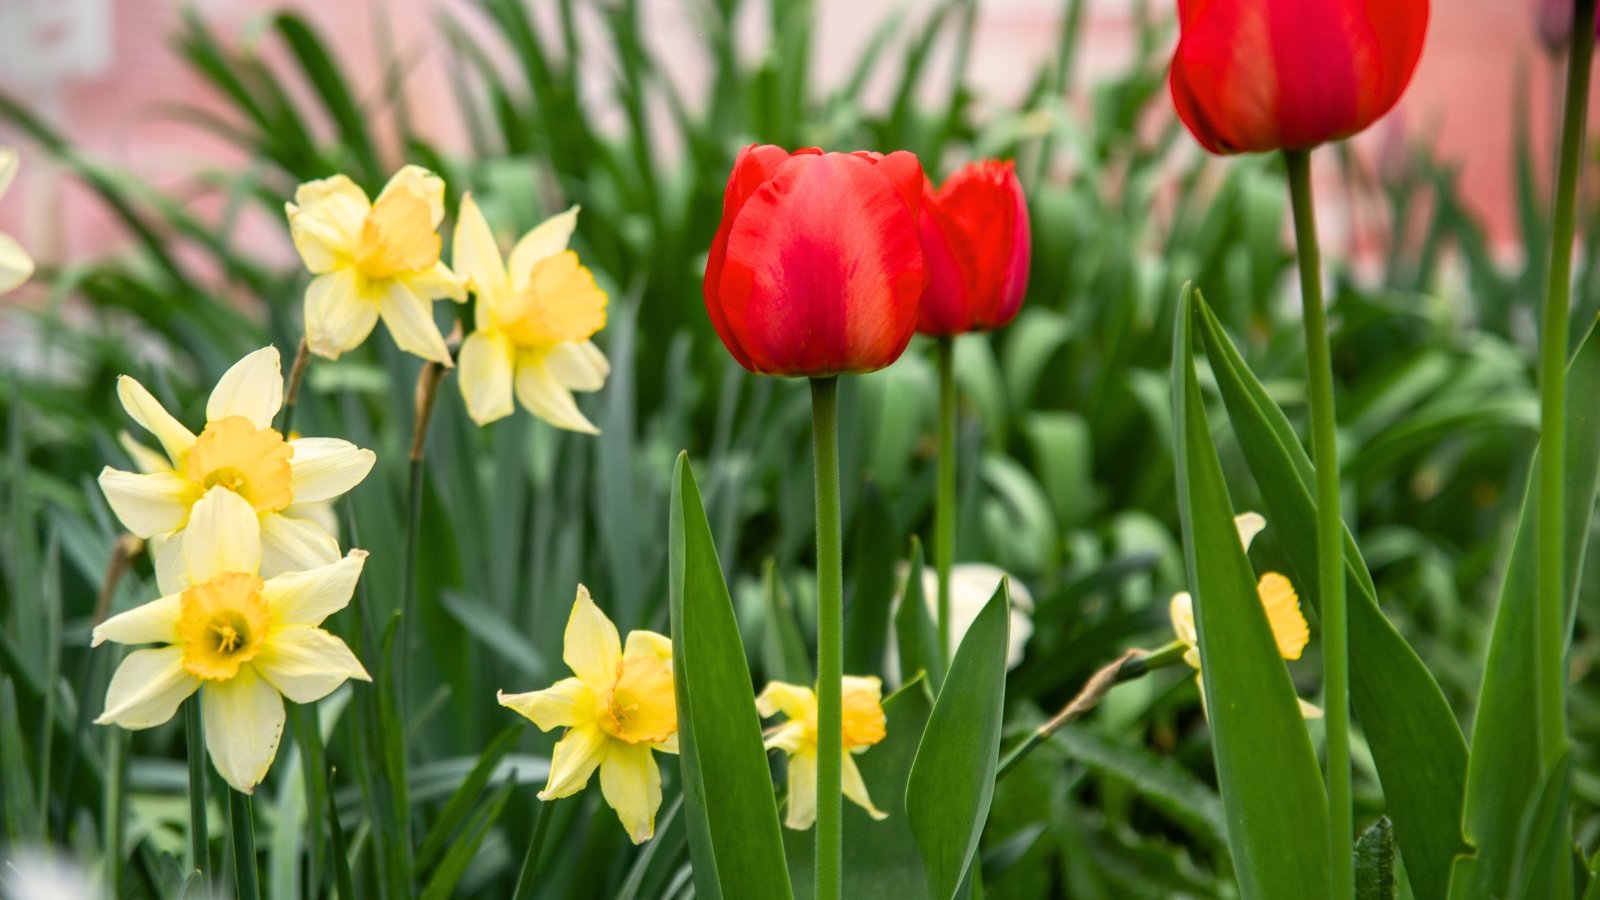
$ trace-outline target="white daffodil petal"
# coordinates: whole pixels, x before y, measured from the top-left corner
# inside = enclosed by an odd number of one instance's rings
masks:
[[[322,629],[308,625],[289,625],[275,629],[264,643],[253,662],[260,675],[282,694],[297,703],[311,703],[323,698],[349,679],[371,681],[371,677],[347,645],[337,637]]]
[[[583,433],[598,434],[599,430],[579,410],[570,391],[559,383],[551,374],[539,354],[525,353],[520,356],[516,366],[515,383],[516,397],[531,413],[556,427]]]
[[[600,689],[608,687],[615,681],[617,665],[621,658],[622,650],[619,634],[614,624],[596,605],[586,587],[580,585],[564,634],[563,660],[574,673],[593,688]]]
[[[91,646],[98,646],[107,640],[126,645],[154,643],[178,644],[177,626],[181,613],[181,594],[172,593],[109,618],[93,629]]]
[[[610,370],[609,363],[591,341],[561,343],[552,348],[544,359],[545,366],[555,380],[569,390],[587,392],[597,391],[601,389]]]
[[[291,571],[268,578],[262,586],[261,597],[271,611],[275,621],[280,624],[319,625],[330,615],[346,607],[350,601],[368,555],[365,550],[354,549],[341,560],[307,569]]]
[[[537,796],[542,800],[551,800],[569,796],[585,787],[589,779],[604,757],[608,737],[597,725],[586,725],[570,729],[553,748],[547,785]]]
[[[291,518],[308,520],[316,525],[336,541],[338,540],[340,523],[332,501],[318,501],[320,502],[293,503],[280,513]]]
[[[546,690],[515,694],[498,693],[497,697],[500,704],[526,717],[542,730],[547,731],[560,727],[577,727],[594,723],[600,711],[596,694],[578,677],[570,677],[560,680]]]
[[[192,507],[190,521],[183,538],[183,555],[187,574],[192,583],[203,583],[223,573],[241,573],[256,574],[260,568],[262,557],[261,525],[253,507],[239,495],[219,485],[211,489]]]
[[[799,752],[789,757],[787,782],[788,788],[787,810],[785,818],[785,826],[796,831],[810,828],[815,821],[817,801],[817,760],[814,752]]]
[[[248,794],[263,780],[274,759],[281,739],[285,716],[282,699],[276,689],[258,674],[252,665],[246,664],[232,679],[206,683],[201,693],[207,749],[216,769],[235,790]]]
[[[509,269],[512,285],[521,286],[528,282],[535,264],[548,257],[565,250],[574,231],[580,208],[576,205],[549,218],[522,237],[512,249],[509,259]]]
[[[195,443],[196,437],[164,408],[144,386],[130,376],[118,377],[117,388],[119,399],[125,410],[136,422],[159,441],[168,455],[175,463],[183,457]]]
[[[190,583],[184,562],[182,531],[156,535],[148,539],[146,549],[153,560],[158,589],[164,595],[181,593]]]
[[[34,272],[36,266],[30,255],[10,235],[0,234],[0,294],[6,293],[25,283]]]
[[[231,366],[219,380],[209,397],[206,412],[208,422],[234,416],[244,417],[259,429],[271,428],[273,420],[282,404],[284,386],[279,352],[274,346],[268,346],[252,352]]]
[[[105,467],[100,474],[98,482],[110,506],[125,528],[143,539],[183,527],[189,518],[190,511],[186,496],[190,483],[171,470],[144,474],[132,473]]]
[[[295,503],[310,503],[331,500],[344,494],[364,479],[375,464],[376,456],[371,450],[363,449],[348,441],[332,438],[300,438],[288,441],[293,451],[290,462]]]
[[[312,519],[293,517],[279,513],[262,517],[260,526],[261,546],[261,576],[270,579],[286,573],[315,569],[336,562],[341,558],[337,541]]]
[[[505,265],[493,233],[473,197],[469,192],[462,198],[453,236],[452,263],[456,271],[469,285],[480,301],[499,297],[509,291]]]
[[[380,314],[397,346],[404,351],[447,366],[452,365],[449,352],[432,315],[432,301],[418,296],[403,282],[397,279],[390,282],[379,303]]]
[[[95,720],[97,724],[113,724],[130,729],[143,729],[162,724],[171,719],[180,704],[199,687],[200,682],[183,668],[183,651],[181,647],[135,650],[125,658],[112,677],[107,693],[105,711]]]
[[[653,836],[654,820],[662,799],[659,769],[648,744],[629,744],[615,740],[609,744],[605,758],[600,767],[601,788],[605,800],[614,809],[633,843],[639,845]]]
[[[1252,512],[1245,512],[1235,516],[1234,521],[1241,543],[1246,551],[1249,550],[1254,539],[1266,526],[1266,519],[1258,513]]]
[[[844,796],[862,808],[875,820],[884,820],[888,814],[880,810],[873,804],[853,756],[847,753],[842,757],[841,785]]]
[[[479,330],[468,336],[461,346],[458,364],[458,375],[461,391],[470,416],[478,425],[482,426],[511,414],[514,410],[513,389],[515,351],[509,340],[500,335]]]
[[[371,333],[379,318],[379,304],[361,291],[356,273],[349,268],[317,276],[308,287],[305,300],[305,337],[312,353],[333,360],[360,345]]]

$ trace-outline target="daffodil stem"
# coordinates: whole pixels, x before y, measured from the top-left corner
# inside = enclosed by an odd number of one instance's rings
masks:
[[[323,832],[314,812],[323,809],[327,789],[325,751],[316,706],[296,703],[289,706],[295,729],[296,740],[301,752],[300,758],[307,813],[307,887],[309,894],[320,891],[325,859]]]
[[[1304,313],[1312,447],[1317,503],[1316,536],[1320,609],[1322,627],[1327,749],[1326,753],[1331,894],[1336,900],[1348,900],[1354,896],[1353,821],[1349,745],[1348,630],[1343,551],[1344,531],[1340,506],[1340,485],[1331,355],[1322,286],[1320,249],[1315,225],[1309,150],[1292,150],[1285,153],[1297,244]]]
[[[842,892],[842,792],[842,665],[843,649],[842,576],[842,547],[837,426],[837,377],[811,379],[814,438],[817,533],[818,610],[817,692],[818,704],[817,736],[816,897],[820,900],[838,900]]]
[[[530,900],[535,896],[538,883],[539,864],[543,846],[549,829],[552,810],[556,799],[540,801],[533,832],[529,842],[514,891],[513,900]]]
[[[201,872],[202,884],[209,868],[208,853],[209,842],[205,790],[205,749],[200,701],[200,696],[197,692],[184,702],[186,748],[189,785],[188,795],[190,824],[190,870]]]
[[[409,691],[409,661],[412,649],[410,642],[417,606],[417,576],[416,567],[419,551],[422,497],[424,481],[426,445],[429,426],[444,368],[438,363],[430,361],[425,363],[419,375],[415,393],[415,413],[409,457],[409,472],[406,502],[406,531],[402,572],[402,620],[400,624],[398,670],[399,710],[403,720],[406,714]]]
[[[1578,0],[1574,14],[1553,212],[1548,279],[1542,318],[1539,379],[1541,408],[1537,488],[1537,589],[1536,618],[1540,744],[1544,759],[1549,762],[1566,742],[1565,701],[1565,533],[1566,381],[1569,335],[1572,248],[1575,232],[1576,193],[1584,146],[1590,77],[1595,40],[1596,0]]]
[[[287,440],[291,434],[298,395],[310,361],[309,346],[305,338],[301,338],[293,361],[284,397],[281,425],[279,431]]]
[[[234,851],[236,896],[241,900],[259,900],[259,890],[253,832],[253,814],[250,796],[235,790],[228,790],[230,811],[229,826]]]
[[[943,666],[948,667],[951,655],[950,639],[951,575],[955,543],[956,489],[956,404],[954,377],[954,339],[951,335],[938,338],[939,405],[938,448],[935,523],[935,550],[938,592],[937,607],[938,647]]]

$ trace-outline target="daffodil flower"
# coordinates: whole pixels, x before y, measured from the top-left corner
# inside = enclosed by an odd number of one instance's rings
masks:
[[[595,434],[599,430],[578,410],[572,391],[599,391],[610,371],[609,362],[589,339],[606,324],[607,297],[567,244],[576,224],[577,206],[546,220],[520,239],[504,261],[490,228],[470,195],[463,199],[454,236],[453,262],[476,296],[476,330],[463,343],[460,354],[460,385],[470,416],[481,426],[513,412],[513,395],[529,412],[559,428]]]
[[[1309,640],[1309,628],[1299,605],[1299,599],[1288,579],[1277,572],[1268,572],[1259,579],[1257,590],[1281,656],[1286,660],[1298,660]],[[1172,597],[1169,606],[1169,615],[1176,637],[1186,648],[1182,659],[1196,671],[1203,709],[1206,703],[1197,631],[1191,594],[1181,591]],[[1248,512],[1235,516],[1235,525],[1244,548],[1248,550],[1253,539],[1265,526],[1265,521],[1259,514]],[[1302,715],[1307,718],[1320,718],[1323,712],[1317,707],[1303,700],[1298,700]]]
[[[795,830],[808,829],[815,822],[817,802],[817,702],[813,689],[782,682],[771,682],[756,699],[757,709],[763,718],[783,712],[788,720],[768,731],[765,741],[767,750],[782,749],[788,756],[788,804],[784,825]],[[877,677],[845,676],[842,682],[842,793],[875,819],[882,820],[888,815],[875,807],[852,755],[862,753],[886,737],[886,719],[881,704],[881,683]]]
[[[432,315],[432,302],[439,297],[465,302],[463,284],[440,260],[443,239],[436,232],[444,216],[444,182],[423,167],[409,165],[396,172],[373,203],[349,177],[341,175],[302,184],[286,208],[292,239],[306,267],[316,276],[308,287],[305,305],[306,340],[312,352],[332,360],[363,343],[381,316],[400,349],[449,367],[453,361]]]
[[[277,349],[269,346],[245,356],[222,376],[207,401],[205,426],[198,437],[176,419],[136,380],[126,375],[118,379],[118,395],[127,413],[161,443],[164,455],[128,439],[123,441],[140,472],[128,472],[106,466],[98,480],[111,508],[128,531],[150,540],[161,590],[172,593],[183,557],[181,545],[189,529],[193,507],[208,490],[219,485],[233,491],[253,508],[258,516],[264,577],[323,566],[340,558],[336,540],[315,519],[321,507],[362,481],[375,463],[375,453],[343,440],[328,438],[298,438],[286,441],[271,423],[282,402],[283,382]]]
[[[285,719],[283,696],[297,703],[315,703],[349,679],[372,680],[342,640],[319,627],[325,618],[348,605],[367,553],[360,550],[315,569],[263,579],[260,568],[264,553],[258,513],[242,495],[218,485],[193,504],[190,533],[183,542],[177,590],[107,620],[93,630],[93,643],[160,644],[131,652],[112,676],[103,713],[95,722],[131,729],[151,728],[169,720],[183,701],[199,690],[208,752],[216,769],[233,788],[248,794],[263,780],[275,756]]]
[[[34,264],[31,258],[14,239],[7,235],[0,233],[0,295],[8,292],[24,283],[34,271]],[[0,197],[5,194],[15,176],[19,163],[19,156],[14,148],[0,146]]]
[[[634,844],[651,839],[662,796],[659,769],[651,751],[678,752],[671,640],[652,631],[630,631],[624,647],[614,624],[593,601],[587,589],[580,585],[564,636],[563,660],[574,674],[545,690],[518,694],[498,693],[499,702],[533,721],[542,730],[569,729],[554,747],[547,786],[537,796],[546,801],[567,797],[583,789],[598,767],[603,797],[615,811]]]

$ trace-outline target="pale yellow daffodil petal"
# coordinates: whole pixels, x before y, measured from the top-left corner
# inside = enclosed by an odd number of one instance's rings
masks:
[[[172,470],[172,463],[166,456],[140,443],[127,430],[118,431],[117,439],[119,444],[129,456],[135,467],[139,472],[147,474]]]
[[[817,803],[817,759],[814,749],[799,752],[789,756],[787,778],[788,794],[785,826],[793,830],[807,830],[815,823]]]
[[[258,673],[280,693],[297,703],[312,703],[325,697],[349,679],[372,681],[371,677],[346,644],[337,637],[322,629],[309,625],[288,625],[274,629],[253,661]]]
[[[1264,530],[1267,524],[1265,518],[1258,513],[1252,512],[1245,512],[1234,516],[1234,523],[1243,548],[1248,551],[1257,535]]]
[[[579,410],[570,390],[554,378],[545,364],[546,353],[542,351],[523,351],[517,359],[514,385],[517,399],[534,415],[559,428],[584,433],[599,434],[599,430]]]
[[[768,750],[779,749],[788,754],[796,753],[808,744],[809,733],[803,721],[797,720],[789,720],[767,731],[764,738],[764,748]]]
[[[0,198],[7,192],[20,165],[20,155],[15,148],[8,146],[0,146]]]
[[[231,366],[219,380],[210,395],[206,409],[207,421],[216,421],[232,416],[244,417],[258,429],[271,429],[273,420],[281,407],[284,386],[279,353],[275,347],[269,346],[250,353]]]
[[[770,682],[756,698],[756,704],[759,714],[763,717],[768,717],[781,712],[791,720],[802,722],[816,716],[816,701],[814,691],[807,687],[781,682]]]
[[[644,744],[630,744],[614,741],[610,744],[600,767],[600,778],[603,795],[609,805],[614,809],[633,843],[639,845],[653,836],[655,816],[662,799],[660,773],[649,746]]]
[[[98,646],[108,640],[119,644],[132,645],[151,643],[174,643],[178,641],[177,626],[181,613],[181,594],[173,593],[108,618],[93,629],[91,646]]]
[[[505,266],[492,231],[472,195],[468,193],[462,199],[453,235],[452,263],[459,276],[463,278],[477,296],[479,304],[497,302],[510,291]]]
[[[844,796],[865,810],[870,817],[880,821],[887,818],[888,814],[880,810],[873,804],[854,758],[846,753],[842,758],[841,785]]]
[[[1300,609],[1298,597],[1287,577],[1275,572],[1267,572],[1259,581],[1258,592],[1281,656],[1287,660],[1298,660],[1309,640],[1308,625]]]
[[[315,222],[320,229],[318,235],[336,253],[350,254],[359,237],[364,219],[372,206],[365,192],[346,175],[339,174],[330,177],[303,183],[296,190],[295,199],[290,211],[291,223],[296,216]]]
[[[146,550],[152,559],[159,591],[164,595],[181,593],[190,583],[185,567],[182,546],[181,532],[160,534],[147,539]]]
[[[664,635],[646,630],[637,630],[629,633],[623,651],[623,659],[644,658],[665,660],[670,662],[673,652],[671,639]]]
[[[432,315],[432,301],[416,294],[402,281],[397,279],[389,283],[379,302],[379,313],[396,344],[402,350],[446,366],[453,366],[450,354]]]
[[[609,689],[617,677],[617,665],[622,655],[621,641],[615,625],[594,602],[587,588],[580,584],[564,635],[563,660],[576,676],[598,691]]]
[[[409,163],[396,172],[386,184],[374,202],[374,207],[401,194],[415,195],[427,205],[430,227],[437,228],[444,218],[445,210],[444,203],[445,185],[440,177],[424,167]]]
[[[1324,712],[1321,708],[1302,699],[1297,698],[1300,712],[1303,718],[1308,719],[1318,719],[1323,718]]]
[[[290,463],[295,503],[314,503],[330,500],[342,495],[363,481],[375,464],[376,456],[371,450],[363,449],[348,441],[332,438],[298,438],[288,442],[293,451]]]
[[[352,549],[348,555],[334,562],[301,571],[294,571],[268,578],[262,585],[261,596],[271,611],[274,621],[282,625],[320,625],[328,616],[345,608],[351,599],[368,554],[365,550]]]
[[[591,392],[600,390],[610,372],[610,366],[603,354],[589,341],[560,343],[551,348],[544,359],[544,363],[552,378],[563,387],[571,391]]]
[[[123,375],[118,377],[117,386],[119,400],[130,417],[160,442],[171,460],[176,463],[191,449],[197,437],[179,422],[136,380],[129,376]]]
[[[132,473],[105,467],[100,474],[98,482],[112,510],[124,527],[142,539],[183,527],[189,518],[189,481],[171,470],[142,474]]]
[[[411,290],[419,296],[430,299],[449,299],[457,303],[464,303],[467,298],[467,292],[461,278],[442,262],[435,262],[434,264],[417,272],[404,276],[404,280]]]
[[[544,732],[560,727],[578,727],[593,724],[601,713],[598,699],[594,691],[578,677],[569,677],[558,681],[546,690],[515,694],[498,693],[498,703],[526,717]]]
[[[513,393],[515,350],[509,340],[502,335],[479,330],[468,336],[462,344],[458,363],[460,388],[470,417],[479,425],[485,425],[511,414],[514,410]]]
[[[228,784],[238,791],[248,794],[263,780],[275,756],[281,739],[285,716],[282,699],[277,690],[257,673],[252,665],[243,665],[235,676],[227,680],[207,682],[201,692],[207,749],[214,766]]]
[[[224,573],[257,573],[261,567],[262,551],[259,519],[251,505],[237,494],[223,487],[214,487],[194,504],[182,543],[186,570],[192,583],[202,583]]]
[[[128,655],[113,674],[107,693],[105,711],[95,720],[96,724],[114,724],[127,729],[143,729],[162,724],[171,719],[180,704],[200,687],[200,682],[183,668],[183,648],[173,646],[164,648],[137,650]]]
[[[372,332],[380,316],[378,302],[365,294],[358,274],[351,268],[341,268],[314,278],[307,290],[305,302],[305,337],[310,351],[325,358],[334,359],[360,345]]]
[[[585,725],[570,729],[555,745],[551,756],[549,777],[546,787],[537,795],[540,800],[546,801],[570,796],[586,786],[591,776],[604,758],[609,741],[607,735],[596,725]]]
[[[340,557],[338,543],[320,524],[308,518],[299,518],[280,513],[262,517],[260,526],[261,554],[260,574],[265,578],[321,567],[338,561]]]
[[[679,740],[677,732],[663,741],[658,742],[652,745],[656,750],[667,753],[674,754],[679,754]]]
[[[0,234],[0,294],[6,293],[25,283],[35,271],[35,264],[30,255],[10,235]]]
[[[531,343],[552,344],[569,341],[579,342],[587,340],[606,325],[607,294],[597,286],[592,272],[580,263],[575,252],[568,250],[543,259],[534,265],[526,283],[514,282],[517,293],[525,307],[526,322],[516,327]]]
[[[509,258],[509,274],[513,285],[525,284],[529,279],[536,264],[551,256],[566,250],[575,228],[580,207],[576,205],[547,219],[526,234],[514,245]]]

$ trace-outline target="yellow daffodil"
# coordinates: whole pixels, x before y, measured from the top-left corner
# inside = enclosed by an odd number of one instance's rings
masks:
[[[817,799],[817,701],[813,689],[781,682],[769,683],[756,700],[758,711],[763,718],[783,712],[788,720],[768,731],[765,741],[766,749],[780,749],[788,754],[788,805],[785,821],[787,827],[797,830],[808,829],[815,822]],[[888,816],[874,806],[851,754],[861,754],[886,736],[886,719],[881,704],[881,682],[875,677],[844,676],[842,684],[842,793],[877,820]]]
[[[1286,660],[1298,660],[1309,640],[1309,628],[1299,605],[1299,599],[1288,578],[1276,572],[1268,572],[1259,579],[1257,590],[1281,656]],[[1184,661],[1196,670],[1196,680],[1200,687],[1203,709],[1205,705],[1204,683],[1200,674],[1201,664],[1198,634],[1195,622],[1192,597],[1187,591],[1172,596],[1169,606],[1169,617],[1178,640],[1187,648],[1183,656]],[[1257,513],[1242,513],[1234,519],[1243,547],[1248,550],[1253,539],[1265,526],[1265,520]],[[1303,700],[1298,700],[1302,715],[1307,718],[1321,718],[1322,710]]]
[[[342,174],[301,185],[286,209],[293,241],[306,267],[316,276],[307,289],[305,308],[306,341],[313,352],[331,360],[363,343],[381,316],[400,349],[448,366],[452,359],[432,315],[432,302],[439,297],[465,302],[464,286],[440,260],[443,239],[436,232],[444,216],[444,182],[423,167],[409,165],[396,172],[374,202],[350,179]]]
[[[650,631],[631,631],[624,646],[612,621],[595,605],[587,589],[580,585],[564,636],[563,660],[574,674],[541,691],[518,694],[498,693],[499,702],[533,721],[542,730],[569,729],[554,747],[547,786],[537,796],[546,801],[569,796],[583,789],[598,767],[603,797],[615,811],[635,845],[653,837],[654,821],[662,799],[660,773],[651,751],[677,752],[677,722],[670,639]]]
[[[182,702],[199,690],[208,752],[218,772],[235,789],[248,794],[263,780],[276,754],[285,718],[283,696],[299,704],[318,701],[349,679],[372,680],[342,640],[318,627],[325,618],[348,605],[367,554],[359,549],[325,566],[262,579],[263,544],[258,512],[243,495],[217,485],[193,505],[175,590],[156,600],[110,618],[93,630],[93,643],[161,644],[131,652],[112,676],[104,711],[95,722],[139,730],[168,722]]]
[[[0,295],[8,292],[24,283],[34,271],[34,264],[31,258],[14,239],[7,235],[0,233]],[[19,157],[15,149],[8,147],[0,147],[0,197],[6,193],[18,169]]]
[[[606,324],[607,297],[567,244],[576,224],[577,206],[546,220],[518,241],[505,261],[483,216],[470,195],[463,199],[454,236],[453,262],[476,296],[476,330],[463,343],[460,355],[460,384],[470,416],[481,426],[513,412],[513,396],[533,414],[559,428],[596,434],[599,430],[579,411],[571,392],[600,390],[611,369],[605,357],[589,339]]]
[[[222,376],[207,401],[205,427],[197,437],[175,418],[136,380],[126,375],[118,379],[118,396],[129,415],[161,443],[164,455],[126,438],[124,443],[140,472],[103,468],[98,480],[111,507],[128,531],[149,540],[162,591],[171,593],[182,561],[181,541],[188,534],[193,505],[213,486],[227,487],[248,503],[258,514],[263,573],[266,577],[325,565],[339,559],[338,543],[316,520],[327,503],[362,481],[375,463],[375,454],[346,441],[329,438],[302,438],[286,441],[271,424],[282,402],[283,382],[277,349],[269,347],[249,353]]]

